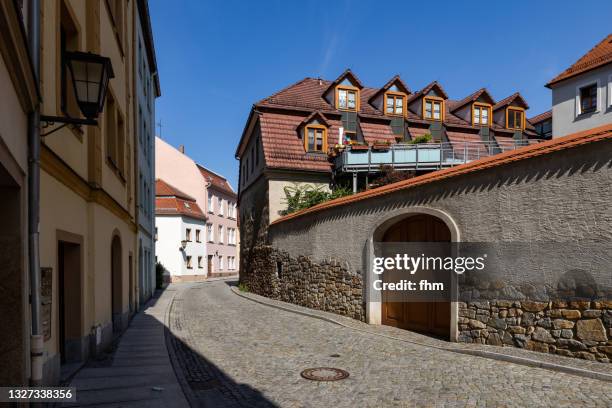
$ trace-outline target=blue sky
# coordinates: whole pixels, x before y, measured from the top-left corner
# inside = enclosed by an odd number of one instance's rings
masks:
[[[434,80],[439,80],[451,98],[461,98],[484,86],[499,100],[518,90],[530,104],[529,117],[550,109],[551,94],[544,84],[572,63],[611,32],[612,1],[544,1],[482,2],[440,1],[436,2],[334,1],[313,0],[295,1],[183,1],[149,0],[163,96],[157,102],[157,120],[162,120],[162,137],[174,146],[185,145],[187,154],[203,165],[226,176],[236,188],[238,167],[234,152],[252,104],[282,88],[307,76],[334,79],[348,67],[368,86],[381,86],[395,74],[400,74],[413,92]]]

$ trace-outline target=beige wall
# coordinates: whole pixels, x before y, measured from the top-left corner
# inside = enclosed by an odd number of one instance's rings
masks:
[[[125,2],[124,18],[124,38],[121,43],[115,35],[106,0],[46,0],[43,2],[41,88],[43,100],[41,114],[63,116],[59,109],[60,92],[58,71],[60,67],[59,36],[60,6],[63,1],[74,20],[79,33],[78,50],[110,57],[115,77],[110,81],[109,89],[124,120],[124,178],[120,177],[107,160],[106,141],[108,130],[104,111],[98,119],[99,126],[82,126],[80,131],[66,127],[43,139],[43,154],[41,160],[41,203],[40,248],[41,266],[53,268],[53,311],[51,337],[45,344],[47,364],[57,364],[59,351],[58,320],[59,313],[58,258],[58,233],[81,238],[82,319],[81,334],[86,341],[93,327],[112,327],[111,282],[111,244],[114,234],[121,238],[122,312],[126,314],[129,310],[129,257],[131,253],[133,277],[137,272],[136,239],[134,184],[134,155],[133,106],[130,102],[133,76],[132,61],[132,25],[136,2]],[[132,300],[136,299],[134,282]]]
[[[269,208],[269,220],[272,222],[281,217],[278,212],[287,208],[285,198],[286,196],[284,191],[285,187],[304,186],[308,185],[317,188],[321,187],[325,191],[331,191],[329,184],[329,176],[326,174],[320,177],[321,181],[312,181],[318,178],[315,176],[306,177],[299,175],[291,175],[283,176],[281,179],[273,178],[269,180],[268,192]]]

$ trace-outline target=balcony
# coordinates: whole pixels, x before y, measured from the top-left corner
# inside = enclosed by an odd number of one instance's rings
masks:
[[[375,173],[380,171],[381,166],[390,166],[396,170],[417,170],[422,171],[443,169],[472,161],[485,157],[516,149],[538,141],[534,140],[517,140],[512,142],[498,143],[494,141],[486,142],[477,142],[473,141],[446,143],[396,144],[378,148],[370,146],[348,146],[334,158],[334,169],[336,173]]]

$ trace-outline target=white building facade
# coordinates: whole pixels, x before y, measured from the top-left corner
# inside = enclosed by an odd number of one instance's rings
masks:
[[[135,102],[135,127],[137,132],[136,153],[136,170],[137,180],[136,187],[138,231],[137,237],[138,259],[138,302],[141,306],[151,297],[156,287],[155,268],[155,244],[154,240],[155,196],[155,139],[154,135],[155,125],[155,99],[160,96],[160,90],[147,2],[142,0],[137,0],[138,12],[136,16],[136,37],[134,73]]]
[[[158,262],[162,264],[166,272],[167,281],[176,282],[205,280],[207,276],[207,252],[205,236],[206,218],[194,199],[162,180],[156,180],[156,234],[155,251]]]

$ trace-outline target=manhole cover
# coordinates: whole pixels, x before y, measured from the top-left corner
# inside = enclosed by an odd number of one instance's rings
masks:
[[[316,368],[310,368],[305,370],[301,372],[301,376],[306,379],[317,381],[335,381],[345,379],[349,377],[349,373],[344,370],[336,368],[322,367]]]

